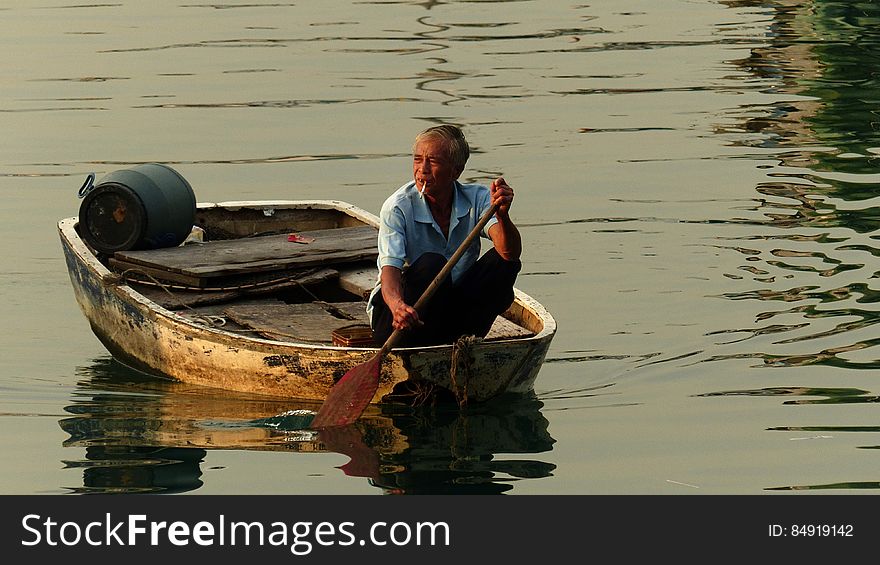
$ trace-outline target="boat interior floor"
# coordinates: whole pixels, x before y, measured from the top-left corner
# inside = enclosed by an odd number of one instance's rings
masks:
[[[291,243],[285,234],[223,240],[163,249],[118,252],[108,259],[108,265],[146,298],[197,323],[256,337],[296,342],[377,347],[370,336],[365,302],[376,281],[375,252],[375,230],[368,226],[307,231],[309,245]],[[500,315],[485,339],[492,340],[527,337],[535,334]]]
[[[269,296],[258,298],[242,298],[219,304],[208,304],[181,309],[177,313],[196,323],[246,335],[276,340],[303,343],[345,345],[364,347],[378,347],[382,345],[373,341],[369,332],[369,324],[364,301],[331,302],[321,301],[290,303],[276,297]],[[497,340],[530,337],[535,334],[502,316],[498,316],[484,340]]]

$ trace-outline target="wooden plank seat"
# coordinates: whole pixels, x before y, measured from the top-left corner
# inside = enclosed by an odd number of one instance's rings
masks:
[[[369,226],[359,226],[302,232],[298,235],[313,237],[314,241],[305,244],[288,241],[287,234],[279,234],[227,240],[209,241],[202,244],[191,244],[179,247],[148,250],[120,251],[115,253],[110,262],[116,270],[142,271],[155,278],[198,287],[221,286],[217,281],[229,277],[258,272],[267,272],[352,263],[376,258],[376,229]]]
[[[339,268],[339,286],[349,292],[366,300],[375,286],[377,282],[378,269],[374,261],[368,264],[358,263]]]
[[[516,338],[523,337],[529,337],[536,334],[524,328],[502,316],[497,316],[484,340],[495,340]]]

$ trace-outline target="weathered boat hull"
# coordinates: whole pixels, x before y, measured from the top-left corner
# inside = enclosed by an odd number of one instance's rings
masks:
[[[148,373],[188,383],[258,394],[319,400],[325,397],[336,380],[351,368],[373,356],[377,349],[298,343],[244,336],[219,328],[199,324],[146,298],[103,264],[77,233],[77,217],[60,220],[58,227],[75,297],[93,332],[114,357],[132,367]],[[484,401],[505,392],[527,392],[532,390],[556,329],[555,321],[538,302],[517,289],[515,302],[508,313],[534,332],[532,337],[480,342],[470,349],[470,358],[465,367],[451,367],[452,346],[441,346],[397,349],[385,358],[374,402],[380,402],[403,382],[429,383],[454,391],[461,400]],[[240,208],[337,209],[364,223],[377,226],[378,218],[348,204],[335,201],[297,202],[199,204],[200,209],[217,208],[236,209]]]

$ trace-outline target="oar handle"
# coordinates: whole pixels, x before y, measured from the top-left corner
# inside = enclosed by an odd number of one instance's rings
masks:
[[[497,210],[498,204],[492,204],[481,217],[477,223],[465,239],[425,290],[413,307],[420,315],[423,308],[433,296],[455,266],[461,257],[467,250]],[[405,330],[394,330],[380,350],[379,355],[383,355],[392,349],[401,339]]]

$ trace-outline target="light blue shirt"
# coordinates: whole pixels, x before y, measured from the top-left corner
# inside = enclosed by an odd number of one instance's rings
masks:
[[[484,213],[491,205],[491,195],[487,186],[476,184],[463,184],[455,180],[448,240],[434,219],[427,202],[412,181],[401,187],[385,200],[380,212],[377,265],[379,270],[379,278],[368,300],[367,313],[372,322],[373,299],[381,292],[380,283],[382,266],[391,266],[401,269],[411,264],[425,253],[431,252],[441,254],[448,260],[463,242]],[[479,259],[481,247],[478,237],[460,258],[450,274],[453,283]],[[498,221],[494,215],[481,231],[481,236],[487,238],[489,228]]]

